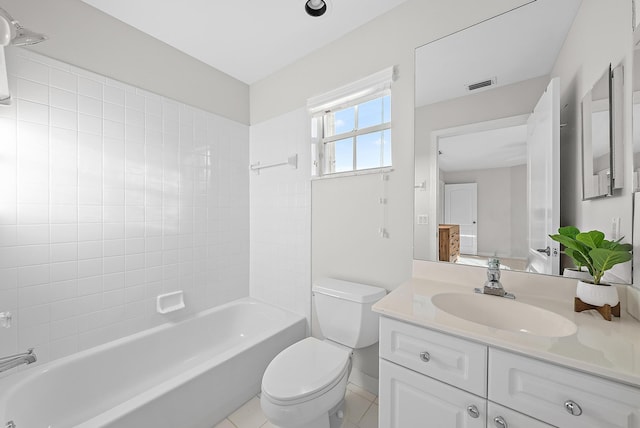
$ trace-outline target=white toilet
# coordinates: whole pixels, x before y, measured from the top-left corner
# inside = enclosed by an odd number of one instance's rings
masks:
[[[383,288],[328,278],[324,278],[314,282],[313,291],[317,316],[322,332],[327,339],[323,341],[310,337],[296,343],[285,349],[273,359],[265,371],[262,382],[261,406],[265,415],[272,424],[282,428],[337,428],[342,426],[344,399],[348,377],[351,369],[351,357],[353,349],[363,348],[375,344],[378,340],[379,326],[377,314],[371,311],[372,305],[387,293]]]

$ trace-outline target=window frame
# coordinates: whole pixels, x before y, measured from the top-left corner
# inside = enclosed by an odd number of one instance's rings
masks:
[[[388,130],[391,135],[392,129],[392,96],[390,88],[386,88],[337,104],[311,115],[312,133],[312,142],[315,147],[312,160],[313,178],[323,178],[379,172],[393,169],[393,156],[391,155],[390,164],[367,168],[357,168],[358,153],[357,144],[357,137],[374,133],[383,133]],[[376,99],[380,99],[389,96],[389,121],[359,129],[358,124],[358,107],[363,104]],[[347,139],[352,139],[352,164],[349,170],[331,172],[329,168],[324,169],[327,161],[327,144]],[[354,129],[350,131],[325,137],[325,123],[331,113],[354,107]],[[380,149],[381,163],[384,158],[385,145],[389,143],[392,152],[393,143],[391,137],[389,141],[385,141]],[[335,164],[335,154],[333,160]]]

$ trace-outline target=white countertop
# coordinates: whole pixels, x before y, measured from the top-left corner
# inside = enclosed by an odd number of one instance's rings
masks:
[[[441,311],[432,304],[431,297],[440,293],[473,293],[473,288],[482,284],[463,285],[436,280],[415,278],[403,284],[373,306],[373,310],[383,315],[485,344],[622,382],[640,388],[640,323],[622,310],[621,318],[615,318],[610,322],[603,319],[600,314],[593,310],[577,313],[573,311],[574,288],[562,286],[552,289],[546,286],[533,287],[529,284],[520,286],[503,283],[506,290],[515,293],[517,301],[533,305],[559,314],[577,324],[577,333],[564,337],[542,337],[529,334],[496,329],[462,319]]]

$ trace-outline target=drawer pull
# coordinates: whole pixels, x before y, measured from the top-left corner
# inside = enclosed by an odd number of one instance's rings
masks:
[[[498,416],[494,418],[494,421],[496,428],[508,428],[508,425],[504,418],[500,416]]]
[[[574,416],[579,416],[582,414],[582,410],[580,406],[576,403],[571,400],[567,400],[564,404],[564,406],[568,413],[569,413]]]
[[[475,418],[479,418],[480,414],[479,410],[478,409],[475,405],[470,405],[467,407],[467,411],[470,417]]]
[[[430,354],[427,352],[425,351],[420,353],[420,359],[425,362],[429,362],[431,357],[430,358]]]

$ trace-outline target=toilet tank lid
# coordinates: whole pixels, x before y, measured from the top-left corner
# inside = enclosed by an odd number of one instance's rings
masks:
[[[329,278],[319,278],[314,283],[312,288],[313,292],[359,303],[367,303],[376,302],[386,295],[386,289],[370,285]]]

